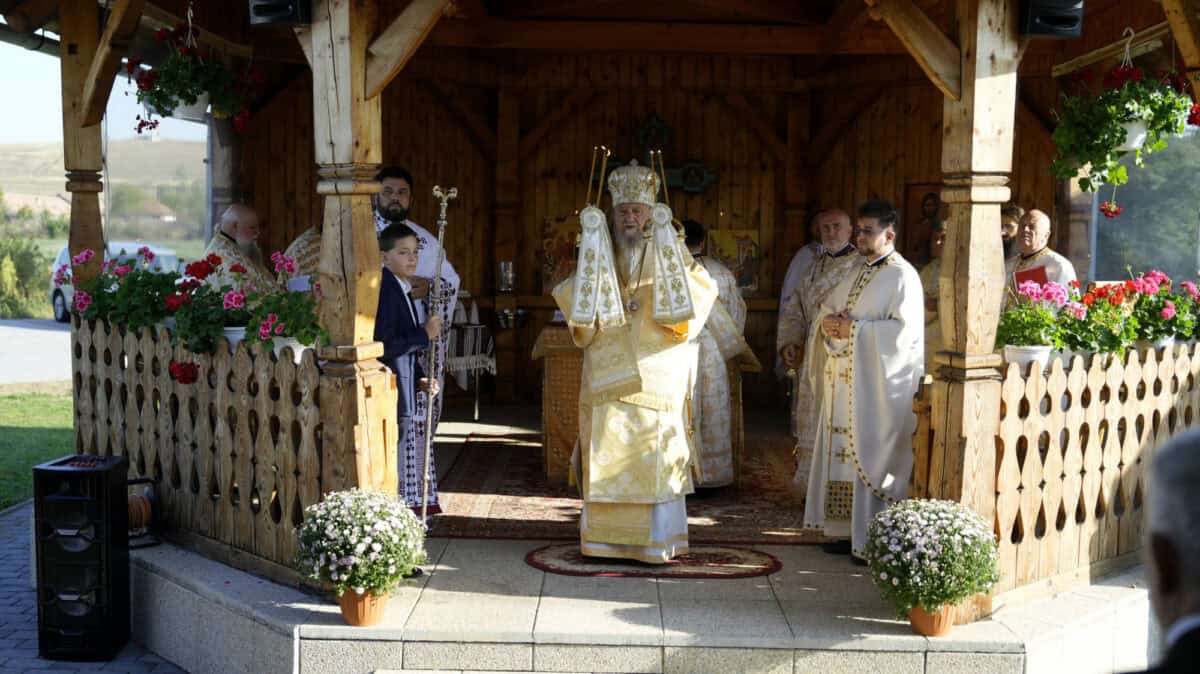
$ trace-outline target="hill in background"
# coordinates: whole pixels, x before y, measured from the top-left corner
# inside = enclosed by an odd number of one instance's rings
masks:
[[[108,160],[110,181],[115,185],[124,183],[138,185],[149,189],[158,185],[204,180],[206,147],[202,142],[130,140],[110,142]],[[17,195],[51,197],[60,194],[66,195],[62,144],[30,144],[0,145],[0,187],[6,195]]]

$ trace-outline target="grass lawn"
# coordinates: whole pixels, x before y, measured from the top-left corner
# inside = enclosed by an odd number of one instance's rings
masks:
[[[72,400],[70,395],[25,394],[0,396],[0,509],[32,496],[32,467],[48,460],[73,453]]]

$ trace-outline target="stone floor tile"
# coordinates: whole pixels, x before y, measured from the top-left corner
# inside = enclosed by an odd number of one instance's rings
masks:
[[[925,674],[1024,674],[1025,659],[1024,654],[1000,653],[944,652],[931,652],[927,654]]]
[[[734,579],[659,579],[658,584],[659,594],[662,601],[687,600],[708,600],[725,599],[743,601],[769,601],[774,599],[770,581],[765,577]]]
[[[662,652],[661,647],[633,646],[616,647],[612,646],[536,644],[534,654],[534,672],[589,672],[658,674],[663,671]]]
[[[543,598],[548,597],[591,599],[604,599],[618,601],[643,602],[658,602],[658,580],[651,578],[627,577],[623,578],[569,576],[546,572],[541,594]]]
[[[657,601],[644,602],[592,599],[572,599],[543,596],[538,607],[533,636],[534,643],[636,645],[660,646],[663,641],[662,612]]]
[[[793,635],[777,601],[748,601],[707,599],[702,600],[666,600],[662,601],[664,636],[663,645],[687,646],[736,647],[791,647]]]
[[[927,649],[927,638],[912,632],[909,622],[897,620],[893,611],[865,612],[855,606],[843,611],[833,611],[826,605],[814,605],[807,602],[780,601],[782,608],[794,635],[794,646],[799,649],[923,651]]]
[[[419,669],[438,668],[456,670],[471,669],[530,672],[533,667],[533,644],[490,643],[433,642],[405,642],[403,666],[407,669]]]
[[[947,636],[927,639],[929,652],[940,651],[991,653],[1024,653],[1025,645],[1022,639],[1011,629],[998,621],[986,619],[963,625],[955,625]]]
[[[806,650],[796,650],[795,655],[794,671],[798,673],[811,674],[860,674],[866,672],[873,674],[924,674],[925,666],[925,653],[850,651]]]
[[[792,649],[751,649],[727,648],[686,647],[669,646],[664,649],[664,674],[723,674],[729,672],[752,672],[756,674],[792,674],[794,655]]]

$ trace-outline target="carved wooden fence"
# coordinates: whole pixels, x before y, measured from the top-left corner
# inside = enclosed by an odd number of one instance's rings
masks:
[[[1002,592],[1077,571],[1136,551],[1141,548],[1147,468],[1155,447],[1195,422],[1200,406],[1200,357],[1195,342],[1160,351],[1127,351],[1124,359],[1096,357],[1089,364],[1077,355],[1069,368],[1056,358],[1045,373],[1035,364],[1027,375],[1011,364],[1003,372],[999,430],[996,440],[996,482],[995,525],[999,543],[1000,581],[994,592]],[[929,386],[923,386],[913,406],[918,413],[912,493],[916,498],[928,496],[929,454],[933,444],[929,427]]]
[[[214,356],[197,355],[172,346],[166,332],[126,332],[103,323],[90,324],[75,319],[72,348],[77,452],[102,455],[127,454],[131,477],[149,476],[156,480],[165,525],[176,532],[189,532],[283,566],[291,563],[295,549],[293,530],[306,506],[319,501],[323,492],[320,411],[318,397],[320,375],[312,351],[307,349],[298,365],[284,352],[280,359],[241,343],[231,352],[223,338]],[[191,385],[172,381],[167,368],[172,358],[199,364],[199,379]]]

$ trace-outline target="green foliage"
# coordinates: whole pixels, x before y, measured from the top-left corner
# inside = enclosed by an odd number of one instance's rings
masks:
[[[403,577],[427,559],[424,547],[424,527],[411,510],[394,496],[374,491],[353,489],[326,494],[324,501],[305,508],[303,522],[297,530],[298,551],[295,563],[297,569],[314,581],[331,584],[339,595],[349,591],[385,595],[404,581]]]
[[[999,577],[996,540],[989,524],[967,507],[951,501],[909,499],[878,514],[870,524],[865,552],[868,560],[872,579],[885,599],[894,605],[901,617],[906,617],[909,610],[918,605],[933,613],[943,606],[956,604],[973,595],[989,590]]]
[[[48,238],[66,238],[69,234],[69,219],[63,215],[54,215],[47,210],[43,209],[41,213],[41,219],[44,236]]]
[[[110,186],[109,205],[112,218],[125,218],[138,215],[143,212],[147,204],[153,199],[153,195],[145,189],[138,185],[127,183],[118,183]]]
[[[150,269],[144,260],[140,257],[131,270],[119,279],[112,300],[112,308],[109,318],[111,322],[125,325],[129,329],[135,331],[141,328],[148,328],[166,319],[168,315],[164,299],[174,292],[178,274],[172,271],[160,272]]]
[[[1061,348],[1062,340],[1055,311],[1042,301],[1026,301],[1026,298],[1019,298],[1000,317],[996,338],[997,344],[1016,346],[1038,346],[1043,345]]]
[[[316,300],[312,292],[293,292],[283,289],[264,294],[253,298],[254,306],[252,310],[246,336],[248,342],[270,344],[272,337],[289,337],[295,339],[305,346],[328,343],[329,337],[326,331],[319,324]]]
[[[31,468],[40,463],[74,453],[73,406],[71,395],[21,394],[23,395],[0,396],[0,508],[5,508],[32,496]]]
[[[48,317],[51,311],[47,294],[50,280],[50,260],[31,239],[0,231],[0,318]]]
[[[1060,120],[1051,137],[1059,152],[1051,167],[1055,177],[1068,180],[1077,177],[1085,166],[1089,172],[1078,180],[1082,190],[1095,191],[1105,184],[1116,186],[1126,184],[1129,176],[1127,164],[1120,161],[1125,153],[1115,149],[1126,141],[1125,122],[1144,122],[1147,127],[1147,139],[1144,147],[1133,153],[1135,166],[1143,167],[1143,156],[1166,149],[1168,137],[1183,133],[1192,103],[1190,98],[1163,82],[1143,79],[1127,79],[1119,86],[1108,88],[1098,95],[1085,94],[1066,98]]]
[[[211,354],[215,352],[219,339],[223,339],[225,327],[242,327],[246,325],[246,313],[225,311],[223,299],[224,293],[228,288],[218,289],[206,284],[200,284],[187,291],[187,300],[174,314],[176,326],[172,336],[173,342],[180,343],[190,352]]]

